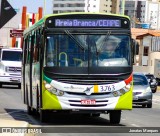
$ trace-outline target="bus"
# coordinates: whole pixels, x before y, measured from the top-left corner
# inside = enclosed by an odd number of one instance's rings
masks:
[[[130,21],[128,17],[123,15],[95,13],[79,13],[69,13],[53,14],[45,16],[29,28],[24,31],[22,63],[22,77],[21,88],[23,101],[27,106],[27,110],[28,114],[39,113],[41,122],[45,122],[49,118],[54,118],[54,116],[48,116],[51,112],[55,114],[64,113],[78,113],[83,115],[99,117],[102,114],[109,114],[110,123],[116,124],[120,123],[122,110],[132,110],[132,54]],[[113,58],[104,56],[109,52],[103,49],[104,44],[106,47],[109,39],[116,47]]]

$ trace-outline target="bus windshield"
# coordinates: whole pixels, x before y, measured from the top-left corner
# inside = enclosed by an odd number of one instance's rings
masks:
[[[48,35],[46,39],[46,48],[45,63],[47,67],[53,67],[51,66],[62,67],[104,67],[115,66],[119,67],[124,66],[129,66],[131,65],[130,50],[130,37],[127,35],[120,34],[122,35],[113,34],[107,35],[109,34],[105,34],[79,33],[81,34],[75,33],[70,33],[69,31],[65,31],[65,34],[56,34]]]

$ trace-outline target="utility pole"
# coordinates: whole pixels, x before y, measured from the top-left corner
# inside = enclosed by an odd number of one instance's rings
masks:
[[[121,0],[121,5],[120,9],[121,9],[120,13],[123,15],[124,15],[125,9],[125,0]]]

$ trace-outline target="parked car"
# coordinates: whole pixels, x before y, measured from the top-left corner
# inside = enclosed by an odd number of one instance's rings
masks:
[[[133,86],[134,84],[133,89],[133,104],[142,105],[142,107],[152,108],[152,91],[150,87],[149,82],[147,80],[146,76],[142,73],[133,73]]]
[[[156,79],[153,74],[145,74],[145,75],[147,78],[151,88],[153,94],[154,93],[158,90],[157,89],[158,83]]]

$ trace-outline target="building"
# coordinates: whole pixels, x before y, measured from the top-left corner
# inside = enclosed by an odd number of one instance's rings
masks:
[[[144,28],[142,27],[149,29],[147,28],[156,29],[160,29],[160,0],[126,0],[125,3],[125,15],[128,15],[131,19],[132,23],[132,27],[140,27]]]
[[[23,34],[22,33],[24,28],[25,29],[29,27],[39,20],[42,16],[42,9],[43,11],[42,7],[39,7],[38,12],[39,13],[27,13],[26,10],[27,12],[27,7],[23,7],[24,10],[25,8],[25,15],[22,11],[22,13],[17,10],[16,9],[17,13],[17,14],[4,25],[0,30],[0,46],[13,47],[19,47],[19,49],[22,45],[21,46],[22,36]],[[14,31],[18,31],[22,30],[21,33],[22,35],[18,35],[11,33],[12,30],[12,32]]]
[[[13,18],[0,29],[0,46],[5,46],[12,47],[12,38],[10,36],[10,30],[17,29],[19,29],[19,25],[21,22],[21,13],[18,12]],[[16,44],[18,44],[17,42]]]
[[[119,4],[120,2],[116,0],[53,0],[53,13],[57,13],[74,12],[100,12],[105,13],[103,12],[108,13],[119,13]]]
[[[155,62],[160,61],[160,30],[143,29],[133,28],[132,29],[132,38],[136,39],[136,40],[138,43],[138,53],[136,55],[135,60],[134,71],[147,73],[151,73],[153,74],[160,78],[160,74],[159,76],[157,76],[157,70],[156,72],[157,65],[156,67],[157,63]]]

